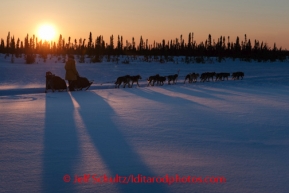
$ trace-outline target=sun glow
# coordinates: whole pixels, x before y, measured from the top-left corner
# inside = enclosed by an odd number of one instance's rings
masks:
[[[54,39],[56,34],[56,30],[55,29],[52,25],[46,24],[45,25],[41,25],[38,29],[38,37],[43,40],[46,41],[50,41]]]

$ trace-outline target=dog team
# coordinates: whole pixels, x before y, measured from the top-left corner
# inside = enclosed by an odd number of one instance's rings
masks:
[[[74,56],[70,54],[68,58],[64,67],[66,71],[65,80],[53,74],[50,71],[46,72],[46,85],[45,94],[50,88],[53,92],[56,90],[60,91],[67,90],[67,86],[65,81],[68,80],[69,86],[69,91],[81,90],[84,88],[87,90],[93,82],[84,77],[80,77],[78,72],[76,68]],[[152,85],[150,86],[158,85],[162,86],[167,79],[169,86],[171,83],[175,85],[179,76],[179,69],[177,74],[165,76],[161,76],[158,74],[151,76],[147,79],[148,83],[147,86]],[[139,75],[133,76],[127,75],[118,77],[115,83],[115,88],[119,88],[122,83],[124,88],[128,85],[128,87],[132,88],[134,83],[136,83],[138,87],[139,85],[138,81],[143,78]],[[210,81],[210,79],[214,80],[215,76],[215,81],[219,80],[222,81],[226,79],[230,76],[230,73],[224,73],[206,72],[201,74],[200,78],[200,82]],[[199,75],[198,73],[190,73],[185,76],[184,85],[187,79],[189,83],[197,82]],[[235,72],[231,74],[233,80],[239,80],[240,76],[243,80],[244,74],[245,73],[241,72]]]
[[[147,80],[148,83],[147,86],[151,86],[158,85],[162,86],[166,80],[168,81],[168,85],[172,84],[176,84],[178,76],[179,76],[179,69],[177,74],[166,76],[161,76],[158,74],[149,77]],[[134,83],[136,82],[137,86],[139,86],[138,81],[143,78],[140,75],[134,76],[127,75],[125,76],[118,77],[115,83],[115,88],[119,88],[121,84],[123,84],[123,88],[125,88],[127,84],[131,89]],[[200,78],[200,82],[210,81],[211,80],[213,81],[215,76],[215,81],[222,81],[229,78],[230,74],[231,73],[227,73],[221,72],[223,73],[208,72],[206,72],[201,74]],[[199,79],[199,74],[197,73],[190,73],[186,75],[184,82],[185,85],[186,81],[190,83],[197,82],[198,77]],[[243,79],[244,75],[244,72],[235,72],[233,73],[232,74],[232,80],[236,80]]]

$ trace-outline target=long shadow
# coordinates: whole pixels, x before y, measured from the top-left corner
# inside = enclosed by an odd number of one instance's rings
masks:
[[[44,145],[43,160],[42,188],[42,192],[50,193],[61,192],[76,192],[74,188],[73,181],[75,164],[79,155],[79,147],[74,119],[73,115],[74,107],[70,97],[68,93],[56,93],[52,94],[46,94],[45,111],[46,109],[45,118]],[[71,179],[69,183],[64,182],[63,178],[66,174],[70,175]]]
[[[126,141],[125,137],[121,132],[119,126],[113,122],[113,117],[117,116],[114,111],[104,98],[93,92],[88,91],[84,93],[73,93],[72,96],[78,103],[80,107],[79,109],[79,113],[90,137],[94,145],[98,151],[103,161],[108,168],[113,178],[115,175],[126,176],[132,175],[136,176],[139,174],[152,177],[157,175],[146,164],[130,144]],[[131,183],[131,180],[129,184],[114,183],[120,192],[168,192],[170,191],[166,188],[167,184],[149,183]],[[98,163],[90,163],[94,165]]]
[[[203,128],[200,129],[189,131],[187,127],[184,127],[180,120],[176,119],[181,124],[173,126],[178,128],[178,134],[183,133],[192,132],[194,133],[191,135],[185,135],[185,133],[179,141],[173,144],[176,146],[185,142],[188,144],[190,144],[192,140],[192,136],[193,134],[193,140],[195,141],[199,140],[196,136],[200,136],[201,141],[205,139],[201,137],[209,134],[208,138],[211,136],[217,136],[224,139],[231,139],[232,135],[232,127],[239,127],[238,124],[246,124],[243,122],[239,122],[231,123],[231,119],[232,117],[228,115],[224,116],[220,111],[216,110],[208,105],[202,105],[202,104],[178,97],[177,96],[174,102],[173,96],[169,96],[153,90],[147,89],[139,89],[135,90],[131,89],[125,89],[126,92],[134,94],[139,97],[166,104],[174,108],[174,112],[177,113],[182,114],[182,119],[186,125],[191,124],[195,128]],[[234,138],[242,140],[246,140],[247,138],[246,133],[233,130]],[[190,103],[191,104],[195,105],[188,108],[192,108],[192,112],[188,114],[186,109]],[[160,137],[163,143],[170,143],[173,141],[168,141]],[[164,88],[165,90],[174,91],[169,88]],[[182,111],[182,106],[185,106],[185,111]],[[226,124],[228,121],[232,125]],[[167,116],[170,116],[169,113],[166,113]],[[171,120],[175,119],[173,115]],[[185,95],[190,93],[184,92]],[[215,143],[219,143],[216,139]],[[172,135],[176,136],[173,132]],[[166,126],[170,128],[170,125]],[[204,130],[204,124],[206,127]],[[196,112],[196,108],[198,108]],[[172,138],[169,139],[172,140]]]
[[[167,104],[168,99],[170,101],[175,98],[175,103],[179,103],[181,102],[182,104],[185,103],[196,105],[197,107],[204,108],[208,108],[208,106],[202,104],[195,101],[184,98],[177,96],[176,97],[167,95],[157,91],[158,90],[153,90],[145,88],[136,90],[131,89],[123,90],[132,93],[141,97],[144,98],[154,101],[166,104]],[[160,87],[163,89],[165,89],[171,92],[175,92],[174,90],[170,90],[165,87]],[[189,94],[184,92],[183,94]]]
[[[223,100],[225,99],[216,96],[215,93],[218,94],[226,94],[224,93],[223,93],[211,90],[201,88],[197,87],[198,88],[187,87],[181,86],[178,88],[178,92],[181,93],[185,94],[202,98],[210,99]],[[176,91],[172,88],[165,88],[170,91],[174,92]]]

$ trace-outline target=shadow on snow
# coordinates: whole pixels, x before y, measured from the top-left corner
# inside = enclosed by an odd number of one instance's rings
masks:
[[[79,109],[79,113],[81,117],[93,144],[98,151],[102,159],[108,168],[113,178],[116,174],[124,176],[128,176],[132,173],[135,177],[138,174],[149,176],[157,176],[146,164],[134,149],[128,143],[116,124],[113,123],[113,117],[117,116],[109,104],[100,96],[92,92],[86,92],[84,96],[79,93],[72,93],[73,98],[77,101],[80,107]],[[126,184],[122,184],[118,183],[117,186],[120,192],[169,192],[166,188],[166,184],[161,184],[155,183],[147,184],[143,183],[137,184],[130,183]],[[87,96],[89,100],[93,99],[94,101],[89,102],[85,101]]]
[[[76,192],[72,183],[73,179],[74,169],[78,157],[80,152],[79,149],[79,145],[73,113],[74,111],[74,107],[70,97],[68,93],[56,93],[52,94],[47,94],[46,96],[45,109],[46,107],[45,118],[44,145],[43,162],[42,192]],[[67,174],[71,175],[71,179],[70,183],[65,183],[63,180],[63,176]]]

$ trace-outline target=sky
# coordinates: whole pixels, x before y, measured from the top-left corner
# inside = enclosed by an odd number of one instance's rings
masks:
[[[289,0],[186,0],[111,0],[107,1],[101,0],[24,0],[1,0],[0,12],[2,16],[0,22],[0,37],[6,41],[8,31],[14,37],[24,41],[24,37],[28,34],[38,36],[37,32],[40,25],[47,24],[53,25],[56,31],[55,41],[57,41],[60,34],[67,40],[70,36],[72,40],[77,39],[88,39],[90,31],[94,40],[97,36],[102,35],[105,41],[109,43],[109,37],[113,34],[116,41],[118,35],[131,42],[133,36],[138,44],[141,35],[144,40],[148,39],[149,44],[153,44],[153,41],[160,42],[164,39],[168,41],[176,38],[180,39],[180,34],[187,41],[189,33],[194,33],[194,40],[198,43],[205,41],[210,33],[215,42],[221,36],[230,37],[231,42],[236,40],[237,35],[242,41],[247,33],[247,39],[263,41],[272,47],[275,42],[277,46],[289,50],[289,27],[288,23],[289,13]]]

